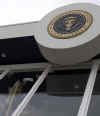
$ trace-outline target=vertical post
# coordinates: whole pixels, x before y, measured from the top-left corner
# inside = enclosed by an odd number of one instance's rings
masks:
[[[35,93],[39,87],[45,79],[49,72],[51,68],[51,65],[48,65],[48,66],[44,71],[39,77],[38,79],[33,86],[29,92],[21,103],[12,115],[13,116],[20,116],[20,115],[23,111],[31,99],[32,97]]]
[[[91,70],[88,81],[86,87],[82,101],[80,106],[79,111],[77,115],[78,116],[87,116],[88,110],[91,100],[92,93],[94,86],[96,78],[97,73],[99,68],[99,63],[94,63],[91,69]]]

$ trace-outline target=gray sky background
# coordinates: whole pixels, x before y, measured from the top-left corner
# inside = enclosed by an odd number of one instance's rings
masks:
[[[0,0],[0,25],[4,25],[13,24],[25,22],[40,20],[43,16],[52,10],[60,6],[66,5],[70,3],[81,2],[89,2],[93,3],[100,4],[100,0]]]

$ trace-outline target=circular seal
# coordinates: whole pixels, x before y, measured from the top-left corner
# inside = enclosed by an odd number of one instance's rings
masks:
[[[73,11],[66,12],[57,16],[52,20],[48,26],[48,33],[52,36],[56,38],[62,39],[66,39],[74,37],[79,35],[86,31],[90,26],[92,24],[93,20],[92,15],[89,13],[85,11],[79,10],[71,10]]]

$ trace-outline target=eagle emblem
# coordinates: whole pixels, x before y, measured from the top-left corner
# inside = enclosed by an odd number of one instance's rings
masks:
[[[79,10],[71,10],[73,11],[66,12],[57,16],[49,23],[48,28],[48,33],[55,38],[60,39],[66,39],[74,37],[79,35],[86,31],[91,25],[93,21],[92,15],[89,13],[85,11]]]
[[[74,25],[75,26],[77,23],[77,18],[75,17],[68,17],[70,18],[65,18],[64,20],[64,24],[66,27],[66,31],[70,31]]]

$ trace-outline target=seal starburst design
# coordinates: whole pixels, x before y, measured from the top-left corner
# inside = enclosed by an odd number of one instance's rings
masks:
[[[66,39],[74,37],[79,35],[86,31],[91,25],[93,21],[93,18],[91,14],[86,11],[78,10],[71,10],[73,11],[66,12],[57,16],[49,23],[48,28],[48,33],[55,38],[62,39]]]

